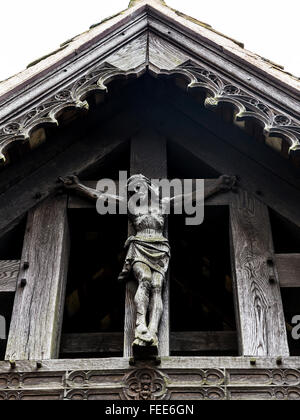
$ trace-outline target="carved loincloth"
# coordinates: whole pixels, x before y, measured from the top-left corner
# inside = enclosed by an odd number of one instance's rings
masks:
[[[170,248],[169,244],[168,239],[160,237],[158,238],[145,238],[137,236],[132,236],[128,238],[124,246],[128,249],[125,264],[130,266],[130,271],[137,262],[143,263],[153,270],[159,273],[164,277],[168,269],[169,262],[170,258]]]

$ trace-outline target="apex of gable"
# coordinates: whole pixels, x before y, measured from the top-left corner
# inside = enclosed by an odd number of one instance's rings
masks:
[[[166,6],[166,4],[164,0],[130,0],[128,8],[133,7],[143,3],[147,3],[149,4],[153,3],[154,4],[158,4]]]

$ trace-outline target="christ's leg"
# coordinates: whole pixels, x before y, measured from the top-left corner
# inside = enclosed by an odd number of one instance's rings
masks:
[[[153,272],[152,277],[152,283],[151,281],[152,290],[150,302],[149,320],[150,320],[148,329],[154,340],[153,344],[158,345],[158,339],[157,337],[159,325],[161,318],[163,310],[162,294],[162,290],[164,278],[161,274],[157,272]]]
[[[149,304],[149,298],[151,286],[151,282],[152,276],[151,269],[146,265],[142,263],[136,263],[133,267],[133,271],[134,275],[138,282],[138,288],[134,300],[137,312],[136,319],[135,339],[136,339],[134,343],[138,345],[145,345],[145,343],[152,343],[153,340],[148,330],[146,322],[146,318]]]

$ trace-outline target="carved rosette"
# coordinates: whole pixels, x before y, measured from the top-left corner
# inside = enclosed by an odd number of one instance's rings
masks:
[[[124,381],[124,386],[122,394],[122,399],[131,400],[160,400],[169,399],[169,395],[167,389],[167,384],[166,377],[162,373],[157,370],[148,368],[144,368],[140,369],[136,369],[125,376]]]

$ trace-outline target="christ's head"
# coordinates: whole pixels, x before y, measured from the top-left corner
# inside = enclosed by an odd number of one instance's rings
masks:
[[[128,179],[127,184],[128,193],[131,195],[135,194],[139,196],[141,199],[145,199],[149,197],[155,197],[155,198],[159,196],[159,191],[158,187],[153,184],[150,179],[141,174],[137,174],[132,176]]]

